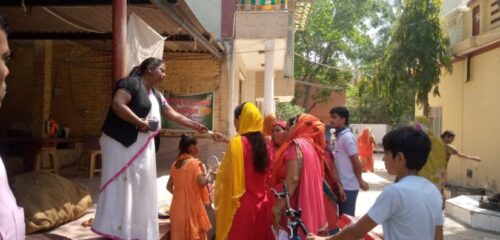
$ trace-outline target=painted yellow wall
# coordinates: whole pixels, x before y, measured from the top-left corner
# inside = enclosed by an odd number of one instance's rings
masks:
[[[500,192],[500,175],[498,171],[500,167],[500,139],[498,135],[500,131],[500,109],[498,105],[500,101],[500,47],[471,58],[470,81],[466,82],[466,59],[453,64],[453,73],[442,76],[440,86],[441,97],[430,97],[430,107],[442,107],[442,130],[453,130],[457,135],[453,144],[459,151],[468,155],[475,155],[481,158],[482,162],[478,164],[473,161],[461,159],[453,156],[449,163],[448,176],[448,182],[464,186],[483,187],[491,191]],[[473,173],[473,178],[466,178],[466,169],[471,169]],[[421,110],[417,110],[416,114],[421,114]]]
[[[275,71],[274,82],[274,92],[275,96],[292,96],[294,95],[295,85],[295,79],[291,78],[285,78],[284,76],[284,72],[281,70],[277,70],[279,71]],[[264,96],[264,72],[262,71],[258,71],[260,72],[256,72],[255,95],[258,98],[263,98]]]

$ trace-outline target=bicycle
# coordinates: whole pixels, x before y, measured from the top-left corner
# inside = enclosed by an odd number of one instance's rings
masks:
[[[309,232],[309,231],[300,217],[302,212],[301,209],[296,210],[290,207],[289,194],[288,189],[286,183],[284,183],[283,186],[283,190],[282,192],[278,192],[273,188],[271,188],[274,194],[278,199],[283,198],[285,198],[285,214],[287,217],[287,226],[290,231],[290,234],[289,239],[294,240],[301,240],[300,236],[298,235],[299,227],[306,236]]]

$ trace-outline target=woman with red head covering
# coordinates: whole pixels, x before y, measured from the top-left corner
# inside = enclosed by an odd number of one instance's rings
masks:
[[[272,113],[265,115],[263,122],[263,134],[266,140],[270,140],[273,131],[274,125],[278,120],[277,116],[273,113]]]
[[[266,141],[268,153],[270,158],[271,162],[274,162],[274,156],[282,144],[286,141],[287,135],[287,125],[285,121],[278,121],[273,124],[271,131],[270,139]]]
[[[364,128],[362,132],[358,137],[357,139],[359,154],[360,161],[362,166],[363,172],[373,172],[374,170],[374,158],[373,151],[375,144],[373,133],[372,133],[370,128]]]
[[[307,229],[312,233],[317,233],[326,229],[327,225],[327,220],[325,210],[323,187],[323,174],[325,139],[325,131],[324,124],[317,118],[308,114],[301,114],[292,123],[289,129],[290,139],[281,146],[275,156],[275,160],[273,176],[274,187],[279,189],[285,183],[288,187],[291,207],[295,209],[301,209],[302,213],[301,217]],[[286,224],[282,216],[285,203],[280,198],[273,207],[274,220],[275,218],[274,227],[286,229]],[[305,239],[303,233],[299,232],[302,239]]]

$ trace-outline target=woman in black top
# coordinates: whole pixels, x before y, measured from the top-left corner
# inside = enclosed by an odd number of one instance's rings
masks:
[[[161,116],[184,126],[203,132],[208,130],[204,125],[189,119],[175,111],[166,101],[160,92],[153,87],[165,78],[165,65],[161,59],[153,58],[148,58],[132,71],[130,76],[118,81],[113,90],[113,100],[102,129],[103,134],[100,140],[103,166],[100,192],[96,214],[92,230],[98,234],[113,239],[158,239],[157,199],[155,138],[159,139],[158,134],[161,124]]]

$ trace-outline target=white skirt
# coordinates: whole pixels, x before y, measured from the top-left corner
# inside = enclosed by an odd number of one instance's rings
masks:
[[[133,157],[145,144],[152,131],[148,133],[139,133],[137,140],[133,145],[126,147],[112,138],[104,134],[100,139],[100,144],[102,151],[102,166],[101,189],[97,205],[97,209],[92,229],[97,234],[113,239],[159,239],[157,203],[156,160],[154,138],[151,139],[141,154],[132,162],[129,162]],[[117,178],[110,182],[108,181],[118,174]]]

